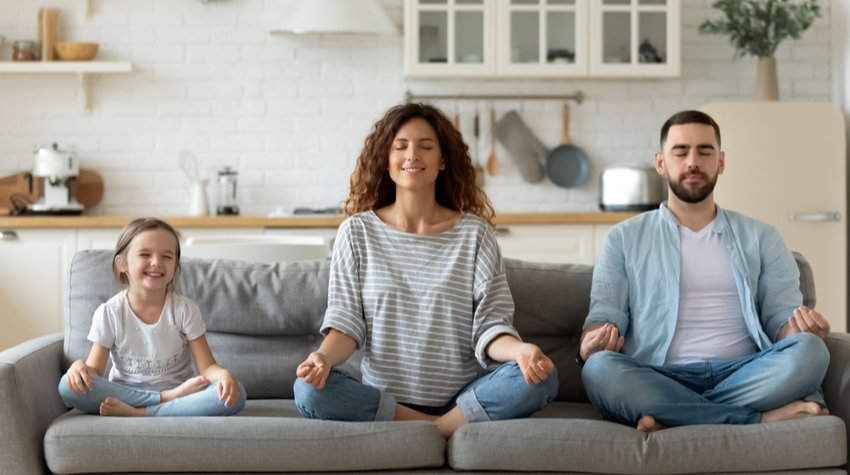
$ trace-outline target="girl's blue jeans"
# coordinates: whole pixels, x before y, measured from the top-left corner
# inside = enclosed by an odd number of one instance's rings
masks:
[[[556,397],[558,389],[557,371],[549,375],[547,379],[538,384],[528,385],[516,362],[507,362],[495,371],[468,384],[445,406],[421,406],[404,404],[411,408],[430,415],[442,415],[458,405],[468,423],[523,418],[540,410]],[[306,418],[341,421],[394,421],[396,402],[394,395],[364,384],[343,371],[332,368],[323,389],[318,389],[298,378],[294,385],[295,402],[301,414]]]
[[[656,366],[641,363],[631,357],[610,351],[604,351],[593,354],[583,368],[582,379],[590,401],[606,419],[634,426],[641,417],[648,415],[667,427],[700,424],[751,424],[760,422],[762,413],[779,408],[797,400],[813,401],[825,408],[821,385],[829,363],[829,353],[822,339],[810,333],[800,333],[791,336],[760,352],[733,361],[714,363],[708,362],[674,366]]]
[[[92,375],[93,381],[93,387],[91,391],[86,388],[86,394],[79,394],[70,389],[67,384],[66,376],[62,377],[59,386],[59,392],[67,407],[74,408],[90,414],[99,414],[101,404],[108,397],[113,397],[133,407],[146,407],[146,417],[226,416],[236,414],[244,408],[246,399],[246,391],[240,382],[240,397],[237,403],[229,407],[224,407],[224,401],[219,400],[217,393],[217,383],[213,382],[208,386],[198,392],[164,403],[160,403],[160,392],[135,388],[109,381],[97,375]]]

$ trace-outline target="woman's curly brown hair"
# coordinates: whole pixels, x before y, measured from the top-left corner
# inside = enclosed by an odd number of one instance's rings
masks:
[[[435,131],[445,165],[445,170],[440,171],[436,183],[436,201],[447,209],[475,214],[493,226],[494,209],[484,190],[475,183],[477,174],[462,135],[442,111],[430,105],[419,103],[411,103],[390,108],[381,119],[375,123],[366,139],[350,181],[350,195],[343,205],[347,216],[384,207],[395,202],[396,186],[390,177],[388,169],[389,155],[393,141],[400,127],[411,119],[420,118],[426,120]]]

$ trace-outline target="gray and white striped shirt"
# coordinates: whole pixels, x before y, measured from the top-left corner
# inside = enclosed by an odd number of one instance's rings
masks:
[[[327,311],[321,331],[326,335],[333,328],[355,339],[358,347],[366,346],[361,366],[364,383],[393,394],[399,402],[428,406],[444,406],[466,385],[477,378],[478,362],[489,370],[499,365],[485,355],[485,347],[497,336],[505,333],[520,337],[512,325],[514,307],[501,256],[493,229],[482,219],[468,212],[453,229],[440,234],[420,235],[398,231],[380,220],[372,210],[345,220],[339,229],[332,258]]]

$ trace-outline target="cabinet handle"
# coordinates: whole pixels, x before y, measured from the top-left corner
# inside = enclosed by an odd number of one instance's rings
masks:
[[[511,231],[509,227],[499,226],[497,226],[495,230],[496,235],[499,236],[507,236],[511,234]]]
[[[790,218],[791,220],[800,221],[824,221],[835,222],[840,221],[841,214],[837,212],[825,212],[827,213],[808,215],[791,215]]]
[[[14,231],[0,231],[0,240],[14,240],[18,239],[18,234]]]

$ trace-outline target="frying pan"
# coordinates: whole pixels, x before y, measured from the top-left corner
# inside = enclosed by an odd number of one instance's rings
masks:
[[[555,185],[566,188],[574,188],[582,185],[588,180],[590,173],[590,160],[582,149],[573,145],[569,136],[569,105],[563,104],[563,131],[561,145],[549,151],[546,158],[546,171],[550,179]]]

